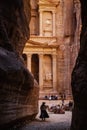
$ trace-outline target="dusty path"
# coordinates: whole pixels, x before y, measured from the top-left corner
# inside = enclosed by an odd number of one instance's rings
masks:
[[[36,120],[30,123],[25,125],[24,127],[20,128],[20,130],[69,130],[70,126],[71,118],[71,112],[67,112],[64,114],[53,114],[49,113],[50,117],[49,119],[48,119],[44,122],[37,118],[39,117],[37,116]]]
[[[70,111],[66,111],[68,112],[65,112],[65,114],[57,114],[49,113],[50,118],[46,119],[46,121],[41,121],[41,119],[39,119],[39,114],[40,114],[39,112],[35,120],[35,121],[28,123],[28,122],[18,130],[69,130],[71,121],[71,117],[72,113]],[[46,101],[47,106],[48,105],[60,103],[57,101],[51,101],[53,102],[49,101]],[[40,101],[39,104],[40,105],[42,101]]]

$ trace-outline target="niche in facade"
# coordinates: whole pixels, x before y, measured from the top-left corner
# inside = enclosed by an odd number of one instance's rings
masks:
[[[33,54],[31,60],[31,71],[34,76],[34,77],[37,81],[39,84],[39,61],[38,54]]]
[[[52,36],[53,35],[52,32],[53,29],[52,28],[53,21],[52,20],[52,12],[50,11],[44,11],[43,14],[43,18],[42,22],[43,28],[43,36]]]
[[[52,88],[52,59],[51,55],[46,55],[48,54],[44,55],[43,69],[44,85],[44,88],[50,88],[48,89]]]

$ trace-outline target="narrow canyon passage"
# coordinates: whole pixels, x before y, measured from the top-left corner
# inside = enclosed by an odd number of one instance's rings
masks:
[[[55,114],[51,112],[48,112],[50,118],[46,119],[46,121],[42,121],[39,117],[40,113],[40,110],[38,114],[39,115],[37,115],[35,120],[30,122],[29,121],[25,121],[24,124],[20,124],[19,126],[13,126],[15,127],[11,129],[14,130],[12,129],[16,130],[18,129],[19,130],[69,130],[70,128],[71,120],[72,112],[70,111],[66,111],[65,114]],[[50,105],[54,104],[55,105],[59,103],[61,104],[61,101],[57,100],[58,101],[54,100],[56,101],[51,101],[47,100],[46,103],[46,104],[50,106]],[[40,100],[39,103],[39,107],[42,101],[43,103],[43,100]],[[64,102],[67,104],[68,101]]]

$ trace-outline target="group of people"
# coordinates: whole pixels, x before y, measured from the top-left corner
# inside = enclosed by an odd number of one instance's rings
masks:
[[[40,118],[43,120],[41,121],[45,121],[46,118],[50,118],[49,117],[47,110],[48,108],[49,112],[54,112],[56,114],[63,114],[66,112],[64,111],[69,111],[70,110],[71,111],[73,107],[73,101],[69,101],[69,103],[64,105],[65,104],[59,105],[61,104],[56,105],[52,105],[49,109],[49,105],[48,107],[45,102],[42,103],[40,107],[40,112],[41,110],[40,114]]]
[[[72,111],[73,107],[73,102],[72,101],[68,101],[70,102],[66,104],[63,104],[59,105],[61,104],[56,105],[52,105],[49,109],[49,111],[54,113],[57,114],[64,114],[66,110],[67,111]]]
[[[65,109],[64,111],[63,106],[62,108],[60,104],[56,105],[52,105],[49,109],[49,111],[54,113],[55,114],[64,114],[65,113]]]
[[[47,94],[44,98],[44,99],[51,100],[57,100],[58,99],[58,95],[51,95],[47,96]]]
[[[45,94],[44,99],[49,100],[59,100],[57,99],[65,100],[66,98],[66,97],[65,93],[61,93],[58,95],[52,95],[54,94],[50,95],[52,94],[46,95]]]

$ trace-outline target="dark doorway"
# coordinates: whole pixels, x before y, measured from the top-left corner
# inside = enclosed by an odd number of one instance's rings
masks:
[[[34,77],[37,81],[39,84],[39,61],[38,54],[34,54],[32,55],[31,64],[31,71],[34,76]]]

